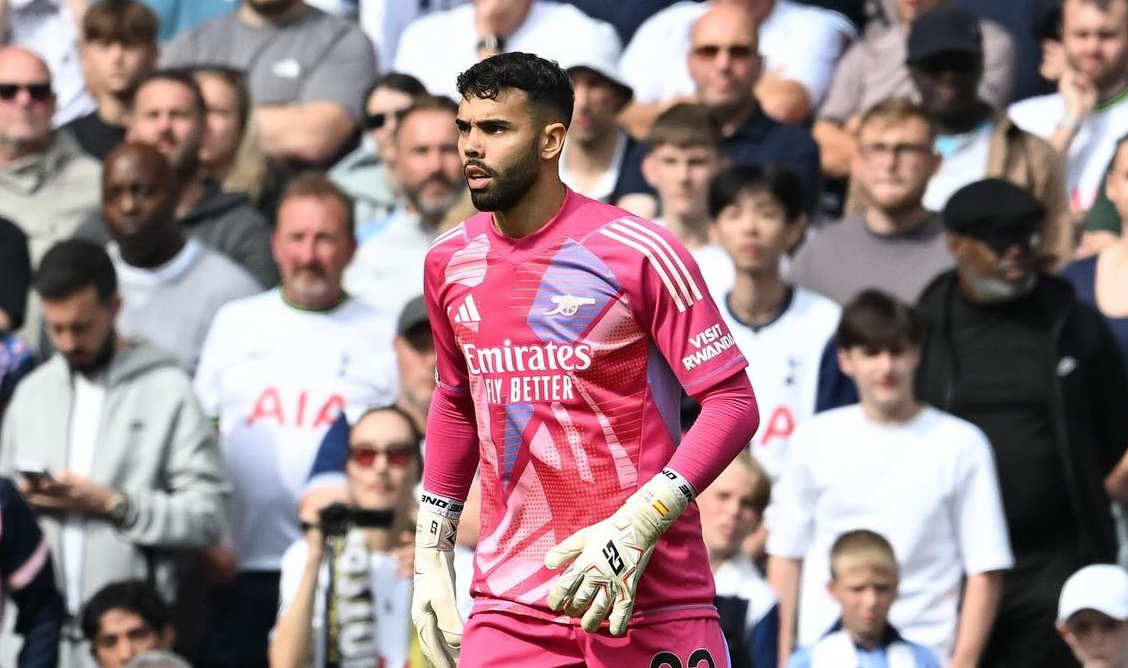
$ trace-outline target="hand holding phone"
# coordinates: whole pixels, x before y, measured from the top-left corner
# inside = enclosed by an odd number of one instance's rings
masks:
[[[37,487],[44,481],[48,481],[52,479],[51,473],[42,463],[23,462],[18,465],[17,469],[20,474],[28,483],[33,488]]]

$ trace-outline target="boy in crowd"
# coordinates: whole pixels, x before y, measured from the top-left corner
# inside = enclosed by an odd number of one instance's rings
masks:
[[[701,514],[702,534],[716,586],[715,602],[729,648],[732,668],[775,667],[778,661],[778,612],[776,596],[764,580],[757,566],[740,549],[743,542],[760,527],[764,511],[770,499],[771,485],[768,475],[748,451],[743,451],[736,458],[697,499]]]
[[[897,597],[899,567],[891,545],[878,533],[867,530],[853,530],[835,540],[830,552],[830,582],[827,590],[841,608],[841,615],[837,624],[812,646],[800,650],[788,660],[787,668],[816,668],[821,665],[852,666],[890,665],[923,668],[940,668],[936,656],[927,647],[904,640],[888,620],[890,608]]]
[[[856,382],[861,404],[823,412],[795,429],[768,515],[768,577],[780,598],[781,651],[786,657],[798,609],[798,644],[812,645],[832,626],[838,612],[825,587],[828,549],[838,536],[861,526],[880,532],[893,545],[904,567],[899,589],[901,595],[891,612],[891,620],[904,631],[905,637],[930,647],[940,659],[958,665],[976,665],[992,627],[1002,587],[1002,572],[1013,563],[992,452],[984,434],[972,424],[918,402],[914,392],[914,379],[920,356],[921,327],[911,308],[883,293],[867,289],[846,306],[835,338],[841,370]]]
[[[1083,668],[1128,668],[1128,572],[1118,566],[1105,564],[1085,566],[1072,575],[1063,586],[1059,601],[1058,630]]]
[[[790,439],[795,427],[814,416],[820,389],[820,360],[838,325],[842,309],[826,297],[784,281],[780,272],[781,258],[802,239],[807,224],[801,180],[785,166],[732,165],[716,176],[708,188],[708,212],[712,221],[711,233],[724,255],[719,262],[699,262],[707,279],[710,267],[726,267],[734,278],[726,285],[709,285],[737,346],[747,358],[758,360],[746,370],[756,389],[762,424],[751,442],[752,452],[774,481],[780,475]]]

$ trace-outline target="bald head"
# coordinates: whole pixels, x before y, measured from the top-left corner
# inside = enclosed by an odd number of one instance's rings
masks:
[[[126,261],[135,266],[155,266],[180,234],[174,213],[179,191],[174,171],[165,157],[153,146],[128,141],[114,149],[104,160],[102,176],[102,213],[108,230],[118,244]]]
[[[747,107],[752,103],[752,91],[760,72],[761,61],[758,52],[758,27],[753,15],[747,7],[737,4],[721,4],[713,7],[700,17],[691,29],[691,43],[688,55],[688,68],[702,102],[710,107],[724,112]]]
[[[55,97],[51,90],[51,77],[49,69],[43,59],[33,52],[21,47],[9,46],[0,48],[0,157],[9,160],[44,151],[49,146],[51,138],[51,120],[55,110]]]

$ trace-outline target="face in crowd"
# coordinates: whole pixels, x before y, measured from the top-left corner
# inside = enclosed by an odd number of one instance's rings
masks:
[[[462,165],[458,150],[458,134],[453,113],[435,109],[418,109],[403,119],[394,136],[395,156],[394,170],[402,193],[411,206],[425,219],[434,220],[443,218],[465,193],[465,185],[462,176]]]
[[[767,270],[776,271],[781,256],[801,240],[805,227],[802,221],[789,220],[783,204],[766,188],[745,189],[733,203],[722,209],[713,222],[717,240],[732,259],[738,272],[756,274]]]
[[[17,47],[0,48],[0,145],[12,152],[22,154],[45,149],[51,138],[51,122],[56,106],[55,96],[52,90],[50,72],[44,61],[30,51]]]
[[[853,159],[851,176],[859,181],[871,204],[879,209],[894,214],[919,208],[930,179],[939,168],[942,158],[934,152],[929,124],[919,117],[910,116],[894,120],[876,118],[860,127],[858,141],[859,150]]]
[[[279,209],[272,245],[275,260],[279,268],[284,293],[290,302],[302,308],[319,310],[331,307],[343,297],[342,276],[356,249],[356,241],[347,224],[349,213],[344,202],[329,196],[298,195],[284,200]]]
[[[204,111],[191,88],[182,82],[171,79],[151,79],[144,84],[136,91],[127,140],[151,145],[167,158],[180,178],[187,178],[195,173],[199,165],[199,152],[206,135],[206,125]]]
[[[751,102],[754,86],[760,75],[762,63],[758,50],[757,29],[751,15],[740,7],[730,6],[719,6],[708,11],[693,25],[687,63],[689,72],[696,85],[697,93],[703,104],[716,109],[727,110],[740,109]]]
[[[350,431],[349,442],[349,457],[346,466],[346,476],[351,500],[359,508],[405,510],[413,503],[413,490],[420,477],[420,462],[419,447],[412,426],[407,417],[397,411],[377,409],[360,418]]]
[[[160,649],[167,650],[172,647],[174,631],[171,625],[162,631],[151,628],[140,615],[128,610],[115,608],[107,611],[101,617],[97,634],[92,643],[92,653],[102,668],[121,668],[136,656],[145,652]]]

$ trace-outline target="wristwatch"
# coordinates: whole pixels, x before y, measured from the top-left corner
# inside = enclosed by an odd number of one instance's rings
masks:
[[[127,495],[119,491],[115,491],[106,504],[104,509],[108,519],[116,527],[123,528],[130,519],[132,514],[133,507],[132,503]]]
[[[505,47],[505,41],[503,37],[495,33],[491,33],[480,39],[477,44],[477,50],[480,52],[484,50],[494,51],[499,53],[504,51]]]

